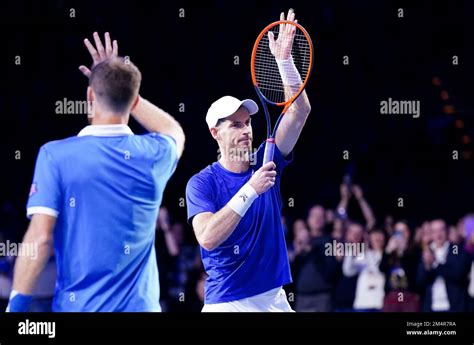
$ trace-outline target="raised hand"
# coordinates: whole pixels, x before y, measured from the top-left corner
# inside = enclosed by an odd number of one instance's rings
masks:
[[[109,58],[118,56],[118,44],[115,39],[112,43],[110,36],[108,32],[105,33],[105,48],[103,45],[99,36],[95,31],[93,35],[96,47],[87,39],[88,38],[84,39],[84,43],[90,54],[93,60],[92,68],[99,63]],[[89,78],[91,73],[90,69],[83,65],[78,68],[85,76]]]
[[[346,201],[350,199],[351,195],[351,191],[346,183],[342,183],[340,186],[340,192],[341,200],[345,200]]]
[[[363,192],[362,188],[358,185],[353,185],[352,188],[352,192],[356,199],[359,200],[363,198]]]
[[[277,38],[275,41],[274,32],[268,32],[269,44],[270,49],[275,58],[279,60],[286,60],[290,58],[292,48],[296,30],[295,26],[288,24],[279,24],[279,33]],[[292,21],[296,23],[298,22],[295,19],[295,13],[293,9],[289,9],[286,21]],[[285,20],[284,12],[282,12],[280,16],[281,21]]]

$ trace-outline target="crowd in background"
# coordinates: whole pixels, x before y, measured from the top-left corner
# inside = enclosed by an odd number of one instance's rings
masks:
[[[456,225],[449,225],[442,219],[427,220],[415,228],[406,220],[395,220],[390,216],[386,216],[383,223],[379,225],[360,187],[343,183],[340,188],[341,200],[336,210],[326,209],[320,205],[310,207],[306,220],[300,219],[293,221],[289,244],[289,252],[294,282],[286,292],[295,296],[293,306],[296,311],[367,311],[412,312],[422,311],[449,312],[474,311],[474,214],[469,214],[461,218]],[[356,198],[366,222],[355,222],[347,215],[347,206],[351,197]],[[327,251],[338,244],[346,251]]]
[[[382,223],[378,223],[370,205],[365,198],[361,186],[344,183],[340,187],[340,202],[334,210],[317,204],[310,208],[305,218],[296,219],[289,224],[287,218],[281,217],[286,229],[288,252],[292,271],[293,283],[285,287],[290,304],[298,312],[333,312],[361,311],[411,312],[424,311],[445,312],[474,311],[474,214],[465,215],[455,224],[448,224],[442,219],[429,219],[415,227],[406,220],[394,219],[389,215],[384,218]],[[206,275],[203,268],[197,243],[188,224],[172,220],[166,207],[161,207],[156,224],[156,252],[160,278],[161,296],[160,300],[163,311],[201,311],[203,304]],[[35,291],[31,311],[50,311],[55,282],[56,272],[54,253],[41,276]],[[0,311],[6,307],[12,284],[14,257],[0,256]],[[353,197],[360,208],[364,221],[356,222],[348,215],[348,204]],[[0,243],[7,240],[0,230]]]

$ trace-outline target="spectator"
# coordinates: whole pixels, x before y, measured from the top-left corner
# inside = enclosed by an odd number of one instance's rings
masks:
[[[302,219],[297,219],[293,224],[292,230],[294,239],[297,235],[297,233],[301,231],[306,232],[308,231],[308,228],[305,221]]]
[[[474,312],[474,214],[470,214],[463,218],[461,225],[465,240],[465,248],[467,253],[470,257],[471,261],[470,266],[468,292],[467,311]]]
[[[416,281],[417,267],[420,260],[421,251],[416,245],[412,238],[411,231],[406,221],[398,221],[394,227],[394,231],[388,242],[385,251],[385,255],[380,266],[386,277],[386,282],[385,287],[386,295],[384,303],[384,311],[389,312],[415,312],[420,310],[420,298],[417,292],[416,285]],[[423,228],[418,228],[417,233],[418,239],[421,245],[423,237]]]
[[[288,300],[292,308],[295,309],[296,282],[298,281],[299,272],[300,266],[298,261],[297,258],[307,255],[311,250],[311,242],[309,233],[308,229],[297,226],[295,221],[293,228],[294,234],[294,238],[291,245],[290,244],[289,253],[290,266],[292,274],[293,283],[289,284],[285,286],[285,290],[288,296]]]
[[[309,209],[307,219],[307,223],[310,233],[311,239],[315,239],[324,235],[325,219],[325,209],[320,205],[315,205]]]
[[[297,223],[303,220],[296,220],[293,226],[293,240],[288,250],[289,252],[289,258],[290,262],[293,262],[297,256],[308,252],[311,250],[309,230],[305,227],[301,227],[301,223]],[[303,221],[303,226],[305,225]],[[295,276],[292,277],[295,279]]]
[[[460,233],[458,227],[457,227],[453,225],[449,226],[449,233],[448,237],[449,241],[451,244],[460,245],[462,246],[464,241],[462,233]]]
[[[334,219],[333,226],[331,233],[332,238],[336,240],[337,241],[343,241],[345,229],[345,220],[339,217],[338,217]]]
[[[355,291],[354,309],[357,311],[382,311],[384,296],[385,275],[379,269],[380,264],[384,255],[385,239],[385,234],[382,230],[374,229],[369,232],[368,248],[363,255],[354,256],[348,256],[344,258],[343,271],[346,276],[351,276],[358,275],[357,283]]]
[[[389,214],[385,216],[384,221],[384,229],[387,235],[390,236],[392,235],[393,231],[394,219],[392,215]]]
[[[339,263],[338,272],[339,275],[335,289],[334,299],[334,309],[341,312],[346,311],[353,311],[353,307],[358,277],[358,272],[352,272],[349,274],[343,270],[343,265],[351,259],[352,254],[356,255],[357,253],[350,253],[351,255],[346,255],[342,257],[337,256],[336,259]],[[363,243],[364,229],[362,225],[354,222],[350,222],[345,233],[343,243],[350,244],[359,244]]]
[[[336,218],[335,213],[332,209],[326,209],[325,215],[325,219],[326,225],[332,226],[335,219]]]
[[[296,296],[295,307],[296,311],[328,312],[332,310],[332,296],[335,285],[335,280],[337,276],[337,262],[334,256],[325,256],[325,246],[327,243],[331,244],[332,240],[330,236],[324,234],[325,216],[324,208],[318,205],[312,207],[308,214],[307,222],[310,229],[310,233],[311,248],[308,252],[304,251],[295,256],[294,265],[294,269],[297,273],[296,286]]]
[[[358,202],[358,203],[363,215],[366,222],[366,229],[370,231],[371,230],[372,230],[376,223],[376,220],[373,212],[372,209],[364,197],[362,188],[358,185],[353,185],[351,190],[353,194]]]
[[[439,312],[443,311],[460,312],[465,311],[465,305],[467,286],[467,278],[469,270],[469,261],[464,249],[449,243],[448,238],[448,231],[445,221],[438,219],[431,222],[432,243],[423,250],[422,259],[418,268],[417,282],[424,291],[423,311],[435,311]]]
[[[415,242],[419,249],[422,251],[428,247],[432,241],[432,237],[431,226],[429,221],[425,221],[419,229],[419,233],[418,231],[417,236],[415,239]]]
[[[337,213],[340,218],[345,219],[349,219],[348,211],[348,207],[351,196],[354,195],[355,199],[356,199],[364,217],[366,224],[366,229],[370,230],[375,226],[376,220],[372,209],[364,197],[362,188],[358,185],[349,185],[346,183],[342,183],[340,186],[340,194],[341,198],[337,208]]]

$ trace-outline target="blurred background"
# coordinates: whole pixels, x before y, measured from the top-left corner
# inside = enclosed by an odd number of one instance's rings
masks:
[[[0,138],[0,152],[3,164],[0,173],[0,241],[20,241],[27,227],[25,207],[38,149],[46,142],[75,135],[88,123],[85,114],[56,114],[56,101],[85,99],[87,83],[77,66],[92,63],[82,39],[108,30],[119,43],[119,55],[128,56],[143,73],[142,95],[173,115],[183,125],[187,138],[185,152],[166,190],[157,226],[157,259],[159,264],[163,310],[170,311],[199,311],[202,306],[202,291],[204,279],[198,248],[191,227],[186,223],[185,186],[190,177],[217,159],[217,146],[209,134],[204,118],[210,104],[226,93],[241,98],[256,98],[251,82],[249,61],[253,44],[262,27],[279,18],[279,13],[294,7],[298,21],[309,31],[315,46],[315,66],[307,90],[313,110],[295,150],[295,161],[286,169],[282,181],[283,215],[295,283],[286,288],[291,303],[298,311],[365,311],[474,310],[473,255],[474,170],[473,117],[473,64],[474,2],[468,1],[290,1],[229,2],[225,1],[41,1],[5,1],[0,3],[0,34],[4,47],[0,56],[3,68],[0,86],[3,134]],[[420,117],[380,114],[380,102],[388,99],[421,101]],[[325,243],[364,243],[369,248],[364,258],[324,254]],[[47,309],[54,286],[54,257],[36,294],[38,310]],[[0,257],[0,299],[8,299],[14,257]],[[264,116],[254,119],[254,147],[264,140]],[[447,247],[460,249],[458,255],[449,255],[440,250]],[[144,133],[138,124],[130,122],[134,133]],[[434,277],[426,267],[440,265]],[[439,278],[443,278],[446,288],[439,294]],[[350,159],[343,159],[346,149]]]

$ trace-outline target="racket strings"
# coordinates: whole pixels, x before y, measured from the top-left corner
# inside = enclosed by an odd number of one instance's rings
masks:
[[[302,30],[295,26],[295,31],[292,46],[290,42],[283,42],[283,36],[280,38],[280,28],[278,24],[268,30],[273,33],[274,39],[277,43],[274,48],[273,54],[270,47],[270,40],[267,32],[262,36],[256,48],[254,64],[255,77],[258,87],[267,100],[276,103],[281,103],[285,102],[290,98],[292,93],[296,94],[308,76],[311,62],[311,46]],[[290,75],[288,80],[291,87],[286,86],[282,79],[275,56],[287,56],[291,46],[291,55],[299,75],[297,79],[294,75]],[[285,39],[292,40],[292,35],[284,35]],[[277,50],[278,47],[285,49],[286,53]]]

